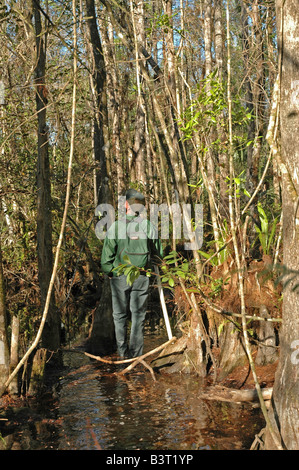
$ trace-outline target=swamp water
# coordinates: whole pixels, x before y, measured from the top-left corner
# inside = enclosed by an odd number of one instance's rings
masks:
[[[149,450],[153,451],[178,450],[248,450],[256,435],[265,424],[259,408],[254,408],[249,404],[240,404],[205,400],[198,398],[202,382],[194,377],[177,374],[156,374],[156,382],[148,371],[141,364],[125,375],[116,375],[124,366],[111,365],[93,360],[82,354],[68,352],[64,354],[64,368],[59,379],[52,392],[20,408],[9,407],[4,411],[0,409],[0,443],[2,449],[39,450]],[[145,336],[145,352],[166,341],[165,337],[154,335]]]

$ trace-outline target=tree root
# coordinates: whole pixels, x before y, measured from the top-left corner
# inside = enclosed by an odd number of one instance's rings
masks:
[[[129,359],[120,360],[116,360],[116,361],[104,359],[100,356],[96,356],[86,352],[84,352],[85,355],[91,358],[105,363],[118,365],[119,364],[131,363],[130,365],[117,374],[122,375],[132,370],[136,365],[140,363],[144,365],[150,372],[152,376],[153,380],[156,380],[154,372],[151,366],[144,361],[145,358],[158,352],[173,342],[178,338],[173,337],[168,341],[152,350],[146,353],[141,356]]]
[[[255,435],[255,438],[250,448],[250,450],[264,450],[265,446],[264,445],[263,437],[265,433],[266,429],[264,428],[263,427],[259,433]]]

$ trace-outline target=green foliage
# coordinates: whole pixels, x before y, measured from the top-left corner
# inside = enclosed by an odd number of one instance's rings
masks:
[[[214,126],[218,123],[221,127],[226,128],[227,122],[228,107],[226,93],[226,83],[220,81],[217,75],[217,69],[205,79],[200,82],[198,86],[198,94],[196,99],[186,111],[180,124],[181,130],[184,135],[184,140],[190,140],[196,132],[207,135]],[[232,121],[235,130],[234,137],[235,142],[243,141],[242,133],[237,135],[236,128],[241,128],[252,119],[252,115],[243,106],[240,98],[236,95],[233,100]],[[220,143],[218,139],[210,144],[215,147],[218,147]],[[203,151],[208,150],[204,146]]]
[[[219,240],[217,243],[220,250],[218,255],[212,256],[216,253],[214,249],[212,249],[207,252],[205,252],[199,249],[199,253],[207,260],[209,259],[209,263],[213,266],[217,266],[222,264],[226,261],[230,254],[230,252],[228,248],[223,241],[224,240]],[[207,243],[208,246],[214,245],[216,244],[215,240],[212,241]]]
[[[149,34],[152,34],[155,30],[159,29],[165,33],[167,33],[170,29],[175,33],[181,35],[183,34],[183,30],[175,28],[173,25],[173,20],[178,14],[176,11],[175,13],[169,16],[168,14],[164,13],[154,13],[153,15],[153,19],[150,19],[149,24],[150,24],[147,30]]]
[[[216,77],[216,70],[206,79],[201,81],[198,87],[200,87],[197,98],[187,110],[180,125],[181,125],[181,129],[184,135],[184,140],[188,140],[192,138],[194,133],[199,131],[204,132],[208,132],[211,127],[216,124],[222,113],[227,106],[226,104],[224,88],[223,84]],[[206,90],[209,86],[210,90]]]
[[[163,258],[162,264],[160,267],[161,271],[161,280],[163,284],[167,283],[167,287],[173,288],[179,278],[186,280],[190,280],[195,279],[192,273],[190,264],[183,256],[179,255],[176,251],[173,251]],[[137,267],[131,264],[128,256],[124,256],[125,263],[120,265],[112,270],[118,274],[116,275],[123,275],[127,276],[127,283],[130,285],[138,278],[141,272],[150,277],[154,273],[149,269],[145,270],[145,269]]]
[[[218,296],[222,293],[223,289],[224,286],[227,285],[230,279],[230,276],[229,276],[224,279],[222,277],[218,278],[213,278],[210,276],[207,277],[210,278],[211,282],[210,283],[211,293],[211,297],[214,298]]]
[[[257,231],[259,240],[264,254],[268,255],[271,253],[272,247],[274,240],[276,228],[278,220],[278,216],[270,223],[265,211],[262,207],[261,203],[259,201],[257,205],[261,227],[260,229],[255,223],[256,232]]]
[[[240,198],[241,194],[243,194],[248,197],[250,198],[251,197],[247,190],[246,191],[245,184],[246,180],[242,175],[244,174],[245,170],[244,170],[236,177],[232,178],[232,183],[233,193],[236,198]],[[230,179],[229,175],[226,179],[227,181],[227,186],[229,186]],[[227,193],[229,190],[228,188]]]
[[[199,250],[200,255],[204,257],[206,260],[210,259],[209,262],[212,266],[217,266],[222,264],[230,257],[231,251],[229,247],[226,243],[226,241],[229,237],[229,231],[226,219],[224,220],[223,225],[222,235],[220,235],[218,241],[212,240],[206,243],[207,247],[210,248],[207,252]],[[215,256],[216,250],[215,246],[217,242],[217,248],[219,249],[219,253]]]
[[[163,283],[168,283],[168,287],[174,287],[176,279],[180,278],[186,280],[192,279],[192,275],[190,271],[190,264],[184,257],[180,255],[175,251],[170,251],[169,255],[165,256],[163,260],[164,262],[161,268],[163,274],[161,279]]]
[[[218,327],[218,336],[220,336],[224,328],[225,324],[231,322],[234,324],[234,328],[232,328],[231,333],[232,334],[236,332],[237,331],[242,332],[243,330],[242,324],[239,322],[235,320],[231,321],[233,320],[224,319]],[[248,327],[253,320],[251,319],[249,319],[246,323],[247,327],[247,331],[250,336],[253,337],[254,337],[254,329],[252,328],[248,328]]]
[[[145,270],[142,268],[137,267],[133,265],[130,261],[129,257],[125,255],[123,258],[125,262],[124,264],[120,264],[120,265],[113,269],[113,271],[117,273],[117,275],[125,275],[127,278],[127,283],[128,285],[132,285],[134,281],[138,278],[141,272],[144,272],[147,276],[151,277],[151,270],[149,269]]]

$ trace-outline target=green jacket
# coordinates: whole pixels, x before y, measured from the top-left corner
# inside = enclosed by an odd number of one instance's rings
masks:
[[[157,236],[157,230],[149,221],[138,216],[129,216],[127,215],[125,219],[114,222],[107,231],[103,246],[101,258],[101,267],[103,272],[107,274],[112,274],[117,277],[117,272],[112,270],[121,264],[126,264],[128,257],[131,264],[140,268],[151,269],[153,264],[158,264],[163,255],[163,251],[161,242]]]

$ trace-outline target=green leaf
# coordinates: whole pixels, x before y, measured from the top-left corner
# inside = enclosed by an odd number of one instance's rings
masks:
[[[126,262],[124,263],[131,264],[131,262],[128,255],[124,255],[123,258],[123,260]]]
[[[189,268],[189,263],[185,262],[187,263],[183,263],[181,266],[181,269],[186,272],[188,272]]]
[[[126,276],[130,274],[131,268],[132,267],[129,267],[124,270],[124,275],[126,275]]]

